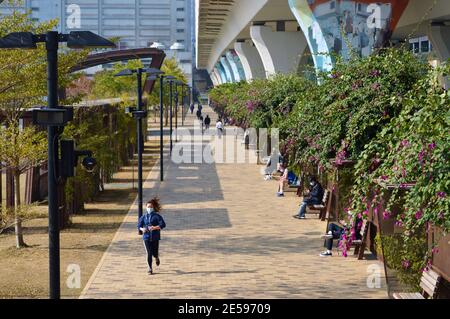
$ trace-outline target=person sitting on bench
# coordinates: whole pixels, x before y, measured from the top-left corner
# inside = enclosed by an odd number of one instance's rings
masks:
[[[310,176],[309,179],[310,184],[309,191],[309,192],[305,197],[300,207],[298,214],[293,216],[294,218],[301,219],[305,219],[306,210],[307,206],[312,205],[318,205],[322,204],[323,197],[324,193],[324,190],[322,186],[317,180],[318,179],[314,176]]]
[[[320,257],[332,257],[332,252],[333,242],[335,239],[342,240],[344,234],[349,227],[345,221],[341,221],[337,223],[332,222],[328,226],[328,230],[326,234],[321,237],[326,239],[325,246],[327,250],[320,253]],[[356,218],[354,226],[355,232],[354,231],[355,236],[355,240],[360,240],[361,238],[360,230],[362,224],[362,220],[360,218]]]
[[[281,154],[277,151],[275,147],[272,150],[271,154],[264,170],[265,174],[265,176],[264,180],[271,180],[272,178],[272,174],[278,167],[279,158],[281,157]]]
[[[279,183],[277,194],[278,197],[284,197],[284,187],[285,185],[288,181],[288,174],[289,172],[287,166],[287,162],[284,162],[283,164],[279,166],[279,170],[281,174],[282,174],[280,178]]]

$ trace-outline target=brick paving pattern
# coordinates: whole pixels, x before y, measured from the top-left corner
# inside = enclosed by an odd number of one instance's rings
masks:
[[[332,258],[319,258],[325,241],[319,237],[325,230],[326,224],[312,216],[304,221],[291,218],[298,210],[299,199],[291,192],[284,198],[276,198],[276,181],[264,181],[260,171],[261,166],[254,164],[177,164],[166,162],[165,182],[159,183],[159,165],[155,165],[144,186],[144,200],[155,194],[161,198],[167,227],[162,233],[160,248],[161,266],[154,267],[155,275],[148,276],[144,246],[136,228],[137,215],[135,202],[82,294],[81,298],[293,298],[387,298],[382,264],[375,260],[358,260],[352,256],[345,258],[335,252]],[[381,288],[367,288],[368,269],[369,265],[377,265],[381,271]],[[213,127],[217,117],[208,108]],[[192,125],[193,117],[188,115],[186,122]]]

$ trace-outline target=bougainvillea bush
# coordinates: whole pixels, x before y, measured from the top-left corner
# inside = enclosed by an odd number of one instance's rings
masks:
[[[211,104],[215,111],[221,116],[227,117],[233,124],[245,128],[271,128],[273,127],[282,128],[298,99],[302,98],[310,89],[314,84],[310,81],[295,75],[286,75],[278,74],[267,80],[260,80],[256,79],[249,83],[244,82],[223,84],[210,91],[210,96]]]
[[[449,66],[430,72],[427,77],[418,82],[406,96],[397,98],[393,103],[401,103],[402,111],[373,139],[366,146],[359,159],[355,172],[356,182],[353,188],[353,214],[364,214],[368,207],[378,208],[382,198],[389,198],[386,210],[378,213],[385,218],[390,218],[394,207],[401,205],[403,211],[395,217],[397,226],[404,228],[403,245],[399,251],[410,251],[409,245],[413,245],[412,239],[429,230],[431,226],[438,226],[444,233],[448,233],[450,229],[450,154],[449,150],[450,140],[450,92],[443,89],[437,79],[443,74],[448,74]],[[402,267],[406,270],[411,267],[411,261],[406,254],[402,260]],[[424,267],[428,267],[427,256],[423,256],[422,262]]]
[[[397,49],[385,49],[366,58],[354,58],[347,62],[338,60],[332,72],[319,74],[319,85],[315,86],[304,98],[298,100],[291,122],[292,130],[291,138],[295,143],[295,158],[297,162],[306,162],[313,163],[327,167],[331,158],[335,158],[338,163],[346,159],[357,159],[367,143],[387,124],[402,111],[399,99],[412,89],[415,83],[425,76],[429,68],[428,64],[422,61],[408,51]]]

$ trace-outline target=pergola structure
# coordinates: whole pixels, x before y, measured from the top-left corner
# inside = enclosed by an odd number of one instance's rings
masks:
[[[115,50],[89,55],[85,61],[83,61],[71,69],[72,72],[75,72],[100,65],[111,63],[136,59],[145,59],[150,58],[151,62],[150,67],[152,68],[161,69],[164,59],[167,55],[162,50],[154,48],[139,48],[135,49]],[[146,80],[145,83],[144,91],[151,94],[154,84],[155,80]]]

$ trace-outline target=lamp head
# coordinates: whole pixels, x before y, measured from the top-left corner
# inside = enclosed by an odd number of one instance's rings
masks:
[[[1,38],[0,39],[0,48],[9,49],[33,49],[37,48],[36,44],[36,40],[34,36],[31,32],[13,32]]]
[[[129,76],[136,72],[135,71],[130,69],[125,69],[123,70],[113,76],[117,77],[124,76]]]
[[[67,46],[74,49],[87,48],[115,48],[116,46],[114,43],[90,31],[73,31],[69,33],[67,40]]]

